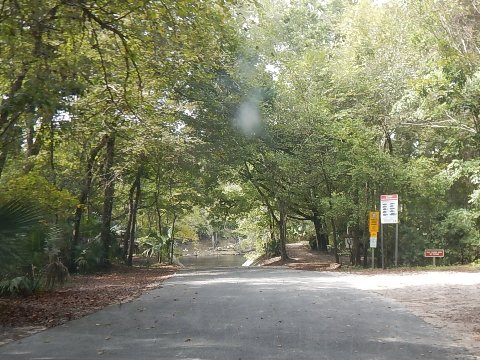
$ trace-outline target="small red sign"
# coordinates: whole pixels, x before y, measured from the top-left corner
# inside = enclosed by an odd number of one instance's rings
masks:
[[[444,249],[426,249],[424,252],[424,257],[444,257],[445,251],[444,253]]]
[[[394,200],[398,200],[398,194],[392,194],[390,195],[381,195],[381,201],[387,201]]]

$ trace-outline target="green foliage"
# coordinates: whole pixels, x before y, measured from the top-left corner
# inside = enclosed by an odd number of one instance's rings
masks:
[[[454,264],[459,263],[463,264],[472,262],[477,259],[480,248],[480,232],[478,228],[478,220],[480,217],[480,213],[471,211],[464,209],[455,209],[448,212],[444,220],[440,222],[434,233],[437,237],[437,243],[448,249],[446,255],[447,261]]]
[[[58,257],[65,248],[65,240],[64,233],[60,228],[47,226],[38,208],[16,199],[0,206],[0,243],[2,250],[0,254],[0,295],[29,295],[44,287],[52,288],[56,282],[62,284],[68,276],[68,272]]]
[[[2,184],[0,184],[2,191],[2,197],[5,199],[21,199],[29,203],[34,203],[35,208],[42,213],[44,219],[49,220],[71,208],[75,203],[74,198],[70,192],[66,190],[61,190],[50,182],[44,177],[37,173],[31,173],[24,175],[19,175],[14,173],[2,178]],[[61,218],[66,218],[66,215],[60,215]]]
[[[0,282],[0,295],[4,296],[6,295],[23,296],[30,295],[38,289],[39,281],[38,279],[33,279],[27,276],[20,276],[10,279],[5,279]]]
[[[377,205],[380,193],[399,193],[403,211],[401,215],[402,261],[410,264],[423,263],[423,246],[446,246],[450,262],[474,261],[478,254],[479,210],[480,88],[480,29],[477,9],[460,0],[407,2],[293,0],[284,6],[275,1],[222,1],[102,2],[63,2],[20,0],[2,5],[0,28],[0,184],[4,206],[0,208],[0,274],[11,279],[30,276],[49,265],[49,284],[65,276],[58,260],[75,260],[80,271],[94,271],[106,258],[114,258],[121,233],[105,236],[109,228],[126,229],[134,179],[141,173],[141,188],[135,227],[137,240],[147,256],[165,256],[170,239],[199,239],[216,235],[241,239],[242,247],[275,253],[281,208],[289,214],[288,237],[297,239],[313,235],[313,220],[331,243],[349,230],[363,244],[368,240],[367,213]],[[73,221],[80,225],[78,250],[70,243]],[[42,214],[42,225],[34,211],[12,199],[27,199]],[[103,140],[115,138],[112,161]],[[2,287],[20,292],[21,280]]]
[[[156,257],[159,262],[161,258],[162,259],[167,259],[168,254],[168,250],[167,246],[169,242],[169,237],[164,235],[158,236],[155,234],[149,234],[148,236],[136,238],[139,244],[140,250],[142,255],[146,257]]]
[[[51,289],[57,284],[63,285],[69,278],[69,273],[67,267],[63,263],[58,260],[54,260],[56,261],[52,261],[47,265],[45,270],[46,284],[45,284],[48,289]]]
[[[29,246],[32,239],[28,236],[29,230],[33,227],[38,225],[41,218],[40,213],[37,209],[18,200],[14,200],[0,205],[0,244],[2,251],[0,251],[0,280],[16,272],[16,269],[28,263],[29,251]]]
[[[103,250],[102,245],[98,236],[81,244],[77,250],[78,255],[75,259],[75,263],[79,272],[85,273],[97,271],[102,268],[101,259],[102,254]]]
[[[0,205],[0,230],[2,236],[14,236],[22,232],[39,223],[41,219],[40,213],[38,209],[18,200],[13,200]]]

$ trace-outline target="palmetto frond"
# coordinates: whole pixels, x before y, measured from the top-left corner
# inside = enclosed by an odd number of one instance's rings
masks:
[[[30,227],[37,224],[41,220],[41,216],[39,212],[36,208],[33,208],[18,200],[14,200],[0,205],[0,239],[6,236],[7,237],[14,236],[26,231]]]
[[[18,200],[14,200],[0,205],[0,278],[6,276],[21,264],[23,260],[27,257],[26,244],[29,241],[25,235],[30,228],[38,224],[41,219],[39,211],[35,208],[33,208]]]

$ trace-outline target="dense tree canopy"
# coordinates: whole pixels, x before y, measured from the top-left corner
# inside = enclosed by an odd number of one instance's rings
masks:
[[[398,193],[400,197],[400,263],[421,265],[426,247],[447,248],[447,263],[478,261],[480,244],[480,7],[475,0],[377,1],[318,0],[252,1],[57,1],[19,0],[0,3],[0,199],[5,208],[14,200],[39,210],[43,220],[31,228],[30,235],[20,237],[29,250],[43,255],[0,269],[4,278],[23,273],[30,263],[37,266],[60,259],[72,270],[108,265],[119,257],[131,264],[137,239],[160,259],[164,254],[172,260],[175,239],[228,234],[286,256],[284,243],[301,235],[310,236],[312,247],[332,252],[337,256],[344,250],[343,237],[349,234],[354,240],[350,258],[355,265],[368,256],[368,212],[378,207],[380,194]],[[387,228],[384,255],[389,266],[393,255],[393,238]],[[2,247],[11,246],[12,233],[2,236]],[[52,241],[51,228],[57,229]]]

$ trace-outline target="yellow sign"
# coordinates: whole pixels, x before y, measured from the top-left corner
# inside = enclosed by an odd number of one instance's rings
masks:
[[[378,234],[379,226],[379,212],[377,211],[371,211],[369,214],[369,229],[371,236],[375,236],[376,237],[377,232]]]

